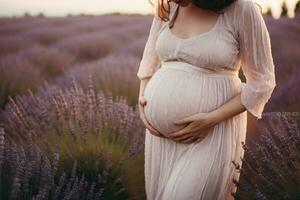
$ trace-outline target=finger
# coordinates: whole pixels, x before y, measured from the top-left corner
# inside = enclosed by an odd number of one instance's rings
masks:
[[[194,137],[190,137],[188,138],[180,141],[178,142],[187,144],[192,143],[198,139]]]
[[[168,137],[172,139],[177,139],[183,137],[185,137],[187,133],[188,134],[190,133],[188,132],[182,132],[174,134],[169,134]]]
[[[148,124],[148,126],[151,131],[152,132],[156,134],[157,135],[162,135],[159,131],[152,126],[150,125],[152,124]]]
[[[152,134],[158,137],[165,138],[166,138],[164,135],[155,133],[152,132]]]
[[[208,130],[204,131],[199,134],[199,131],[193,132],[192,134],[188,134],[180,137],[179,138],[175,138],[172,140],[178,141],[176,142],[187,143],[192,143],[196,141],[197,141],[197,139],[201,140],[206,136],[208,131],[206,131]]]
[[[150,133],[154,134],[153,135],[163,138],[166,138],[166,136],[162,134],[158,131],[157,130]]]
[[[144,112],[144,107],[142,107],[141,110],[141,115],[140,113],[143,122],[144,124],[150,126],[150,124],[147,119]],[[149,128],[149,129],[153,129],[151,128],[153,127]]]
[[[205,131],[207,132],[200,134],[202,135],[199,135],[198,139],[194,142],[199,143],[202,141],[207,137],[209,130]]]
[[[177,138],[174,139],[177,140],[182,141],[187,140],[195,140],[193,141],[197,140],[198,137],[201,137],[201,135],[199,135],[199,131],[196,131],[192,132],[181,137]]]
[[[183,128],[183,129],[180,130],[180,131],[170,134],[169,133],[169,137],[175,139],[183,137],[185,137],[193,132],[193,130]]]
[[[161,133],[148,122],[146,122],[147,124],[147,128],[148,126],[150,130],[158,136],[165,136]]]
[[[161,136],[155,132],[151,130],[149,130],[151,134],[159,137]]]
[[[147,128],[153,133],[158,136],[159,135],[161,135],[161,133],[154,128],[149,124],[147,122]]]
[[[188,144],[195,143],[196,140],[197,142],[197,138],[192,138],[191,140],[187,142]]]
[[[199,138],[199,139],[196,140],[195,143],[199,143],[203,140]]]
[[[179,141],[183,141],[189,138],[193,137],[193,134],[190,133],[179,137],[172,138],[174,139],[172,140]]]
[[[146,126],[152,134],[153,134],[160,137],[164,137],[164,135],[162,134],[149,123],[145,117],[144,118],[144,122]]]
[[[142,117],[141,117],[143,122],[145,126],[151,133],[152,134],[159,135],[158,131],[155,130],[147,121],[144,117],[143,115]]]
[[[144,111],[144,107],[142,107],[141,110],[141,118],[143,122],[146,127],[151,133],[152,134],[156,136],[165,138],[165,136],[152,126],[148,121],[145,115]]]
[[[186,134],[190,132],[189,128],[190,128],[188,124],[187,126],[186,126],[178,131],[170,133],[167,135],[171,138],[175,138]]]
[[[166,137],[166,136],[162,134],[162,133],[155,129],[159,137],[167,138]]]
[[[182,118],[184,119],[175,120],[174,123],[176,125],[180,125],[185,124],[191,122],[189,118]]]
[[[204,140],[204,138],[200,138],[202,137],[198,138],[195,142],[195,143],[199,143]]]
[[[147,125],[151,131],[158,135],[162,135],[158,130],[153,127],[150,123],[146,121]]]

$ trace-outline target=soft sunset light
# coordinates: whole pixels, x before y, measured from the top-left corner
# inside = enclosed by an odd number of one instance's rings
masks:
[[[64,16],[68,14],[93,14],[97,15],[101,14],[114,12],[129,13],[136,13],[145,14],[152,13],[151,6],[147,0],[112,0],[108,1],[102,0],[78,0],[74,1],[70,0],[42,0],[44,1],[36,0],[0,0],[0,16],[9,16],[22,15],[26,12],[32,15],[37,15],[35,14],[42,13],[48,16]],[[282,9],[282,4],[285,3],[288,8],[288,17],[294,17],[295,13],[295,9],[296,5],[299,0],[253,0],[260,4],[263,8],[264,14],[270,8],[273,17],[278,19],[281,15]]]
[[[282,12],[282,6],[285,2],[285,4],[287,8],[287,13],[288,17],[293,18],[294,18],[296,5],[299,1],[300,0],[254,0],[262,6],[264,14],[265,13],[269,10],[268,9],[270,10],[273,17],[277,19],[281,16]]]
[[[82,13],[89,14],[94,14],[98,15],[106,13],[116,12],[129,13],[148,13],[151,11],[151,7],[150,3],[146,0],[108,0],[110,1],[102,0],[45,0],[42,1],[38,0],[0,0],[0,15],[3,16],[22,15],[26,12],[35,15],[41,12],[48,16],[64,16],[68,14],[78,14]]]

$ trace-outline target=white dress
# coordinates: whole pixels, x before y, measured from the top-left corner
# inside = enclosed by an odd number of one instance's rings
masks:
[[[216,109],[241,92],[241,102],[251,114],[260,119],[265,105],[268,101],[276,85],[274,69],[269,34],[259,8],[252,0],[237,0],[224,9],[213,28],[207,32],[187,38],[178,37],[172,31],[172,26],[177,15],[178,5],[171,1],[171,16],[168,22],[160,21],[157,16],[154,16],[149,35],[137,75],[139,79],[150,78],[144,92],[147,103],[145,107],[145,115],[150,124],[164,134],[183,128],[183,126],[174,125],[173,121],[201,112],[209,112]],[[215,125],[204,139],[199,143],[182,144],[166,138],[154,136],[146,128],[145,145],[145,186],[148,200],[216,200],[233,199],[231,192],[237,191],[232,179],[239,180],[239,174],[235,169],[232,161],[242,165],[240,157],[244,155],[241,142],[246,140],[247,112],[242,112]],[[242,67],[247,83],[242,83],[238,76],[238,70]]]

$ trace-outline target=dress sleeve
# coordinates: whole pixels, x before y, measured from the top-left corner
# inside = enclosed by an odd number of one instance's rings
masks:
[[[160,65],[160,60],[155,49],[156,40],[159,33],[159,31],[162,26],[164,22],[165,21],[160,20],[157,15],[154,15],[151,26],[147,41],[146,42],[143,53],[142,59],[141,59],[137,74],[137,77],[141,80],[146,78],[150,78],[158,69]]]
[[[274,67],[271,49],[271,44],[269,34],[264,20],[259,7],[251,0],[245,0],[241,10],[239,10],[240,16],[238,26],[238,32],[240,51],[241,67],[246,78],[246,83],[242,83],[241,88],[241,102],[249,112],[257,118],[257,120],[262,118],[262,113],[266,104],[270,98],[273,91],[276,85]]]

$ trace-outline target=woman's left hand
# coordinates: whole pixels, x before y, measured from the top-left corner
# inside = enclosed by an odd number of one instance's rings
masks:
[[[206,136],[212,127],[218,123],[219,123],[219,119],[218,118],[213,112],[208,112],[210,113],[198,113],[175,121],[174,124],[178,125],[187,124],[184,128],[178,131],[171,133],[167,135],[167,138],[171,139],[177,142],[184,143],[191,143],[195,142],[198,143],[202,141]]]

